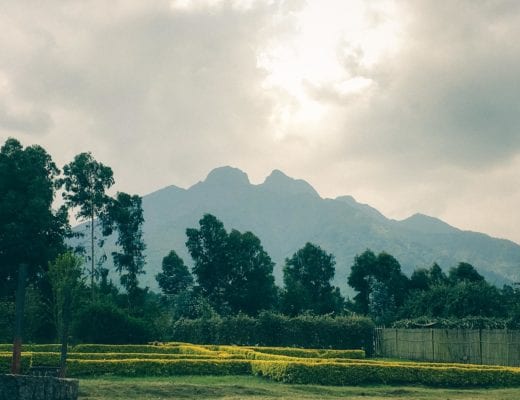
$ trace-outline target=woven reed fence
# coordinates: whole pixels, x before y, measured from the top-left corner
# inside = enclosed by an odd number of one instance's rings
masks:
[[[375,333],[375,355],[381,357],[398,358],[425,361],[465,363],[513,366],[520,366],[520,331],[514,330],[480,330],[458,329],[406,329],[376,328]]]

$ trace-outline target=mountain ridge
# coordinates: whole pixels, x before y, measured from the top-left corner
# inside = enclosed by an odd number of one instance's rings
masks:
[[[146,275],[139,280],[151,289],[158,289],[154,276],[160,271],[162,258],[171,250],[175,250],[189,266],[191,259],[185,247],[185,228],[198,227],[198,220],[206,213],[212,213],[223,222],[227,230],[251,231],[259,237],[264,247],[276,264],[274,275],[281,285],[283,261],[307,242],[314,242],[337,257],[335,282],[347,295],[352,293],[347,287],[346,280],[355,256],[368,248],[376,252],[386,251],[396,257],[408,275],[417,267],[430,267],[435,261],[446,270],[462,261],[471,263],[486,277],[497,284],[520,280],[520,245],[506,239],[497,239],[482,233],[460,230],[439,219],[421,214],[415,214],[400,221],[390,219],[371,206],[357,202],[352,196],[340,196],[334,199],[322,198],[314,188],[304,180],[291,178],[279,170],[275,170],[260,184],[251,184],[246,173],[237,168],[229,167],[219,167],[211,171],[205,179],[185,189],[172,185],[143,196],[143,206],[145,221],[143,228],[147,256]],[[108,255],[114,239],[108,241],[105,251]]]

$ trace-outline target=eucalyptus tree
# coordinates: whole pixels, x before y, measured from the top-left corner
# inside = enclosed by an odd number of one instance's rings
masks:
[[[111,225],[110,227],[105,227],[105,233],[109,233],[114,229],[118,232],[118,237],[115,244],[121,249],[112,253],[114,264],[116,271],[120,273],[121,284],[127,291],[130,309],[134,307],[139,294],[138,281],[138,275],[144,273],[145,258],[144,251],[146,248],[143,238],[143,234],[142,227],[144,220],[141,197],[137,195],[131,195],[122,192],[118,192],[116,198],[111,201],[108,210],[107,223]]]
[[[76,210],[75,217],[81,221],[88,221],[90,230],[90,257],[91,269],[90,274],[91,282],[92,298],[94,295],[94,281],[96,272],[95,263],[95,225],[96,219],[102,216],[106,213],[110,198],[105,192],[114,184],[113,172],[111,168],[95,160],[90,152],[85,152],[76,155],[73,161],[63,167],[63,173],[64,177],[61,181],[64,186],[63,197],[67,206],[72,209]]]

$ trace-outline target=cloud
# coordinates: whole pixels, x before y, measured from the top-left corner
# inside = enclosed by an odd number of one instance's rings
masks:
[[[440,217],[465,228],[486,230],[520,240],[520,217],[512,211],[520,194],[516,181],[520,147],[520,97],[518,93],[520,53],[520,3],[513,1],[461,1],[457,2],[372,0],[288,1],[251,1],[247,0],[68,2],[52,1],[40,4],[24,1],[2,1],[0,47],[0,140],[15,135],[26,144],[41,143],[61,166],[79,152],[91,150],[96,158],[114,168],[118,190],[144,194],[170,184],[190,186],[217,166],[231,164],[247,171],[253,182],[260,182],[275,167],[294,177],[307,179],[324,196],[351,194],[398,219],[418,211]],[[500,210],[503,203],[509,211],[489,213],[488,209]]]

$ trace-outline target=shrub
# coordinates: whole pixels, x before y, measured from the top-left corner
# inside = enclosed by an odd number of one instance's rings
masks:
[[[415,363],[360,363],[341,363],[325,362],[321,363],[303,362],[268,361],[252,361],[252,373],[259,376],[264,376],[280,382],[296,384],[345,385],[354,385],[375,383],[386,384],[422,384],[430,386],[455,387],[488,386],[520,386],[520,370],[512,368],[482,368],[478,367],[468,368],[461,368],[453,366],[422,366]]]
[[[143,320],[129,316],[119,309],[111,304],[99,303],[88,304],[79,314],[73,329],[76,338],[82,342],[93,343],[124,344],[122,343],[146,343],[154,338],[154,334],[148,323]]]
[[[373,322],[366,318],[352,317],[310,316],[311,315],[298,316],[293,318],[265,312],[257,318],[242,316],[190,320],[186,319],[180,319],[173,324],[173,340],[183,342],[213,344],[230,344],[292,347],[315,348],[355,349],[364,349],[369,356],[373,353]]]
[[[59,352],[61,349],[61,344],[22,344],[22,352]],[[0,352],[12,352],[12,344],[0,344]]]
[[[244,375],[251,374],[251,365],[249,361],[243,360],[152,360],[131,359],[127,360],[70,360],[67,365],[68,375],[72,377],[89,376],[108,374],[123,376],[160,376],[183,375]]]
[[[4,352],[0,352],[0,374],[6,374],[10,373],[11,369],[12,359],[12,353]],[[21,354],[21,372],[26,373],[29,368],[31,360],[31,354]]]

